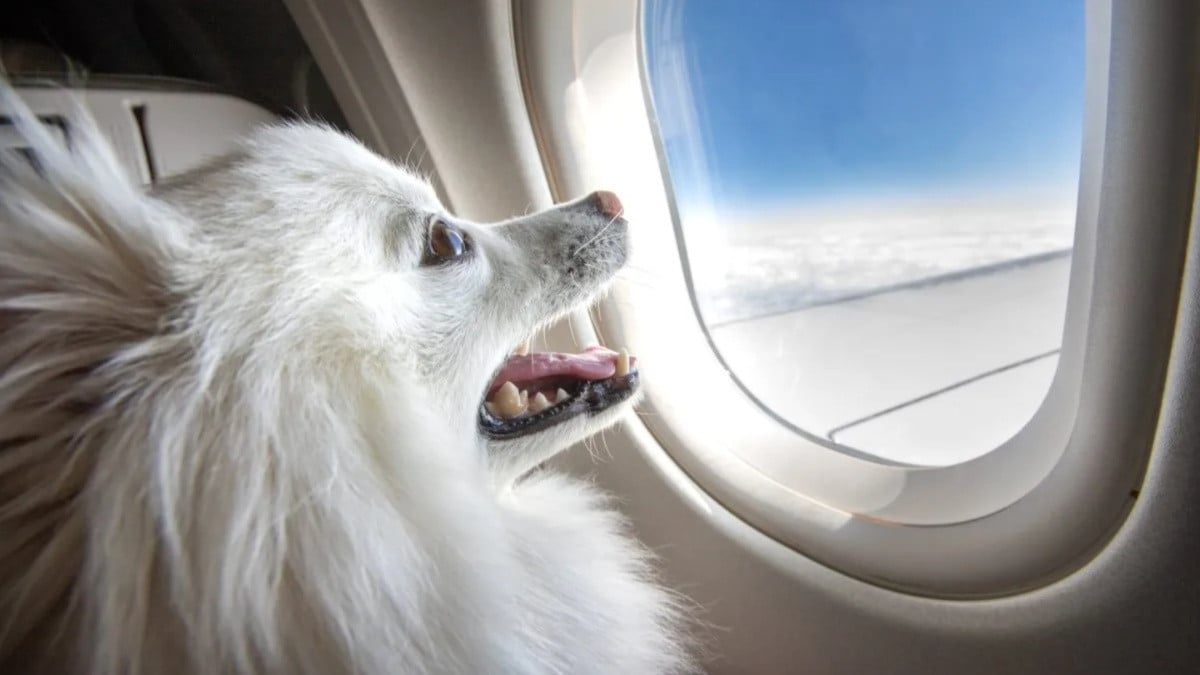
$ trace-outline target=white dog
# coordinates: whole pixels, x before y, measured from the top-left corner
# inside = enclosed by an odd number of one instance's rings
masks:
[[[8,153],[0,167],[0,672],[117,674],[284,673],[663,673],[689,668],[676,598],[653,583],[648,558],[602,495],[576,480],[537,468],[545,459],[616,420],[634,399],[639,379],[627,356],[596,348],[576,355],[511,353],[532,330],[595,298],[627,259],[627,226],[614,195],[603,192],[545,212],[486,227],[450,217],[426,183],[333,130],[304,124],[265,128],[246,139],[235,152],[146,194],[128,180],[90,122],[76,119],[65,150],[38,126],[10,90],[3,93],[34,158]]]

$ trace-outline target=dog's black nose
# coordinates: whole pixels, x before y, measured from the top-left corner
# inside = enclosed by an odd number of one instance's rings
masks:
[[[610,191],[601,190],[592,193],[592,200],[602,215],[609,218],[616,218],[623,214],[623,206],[616,194]]]

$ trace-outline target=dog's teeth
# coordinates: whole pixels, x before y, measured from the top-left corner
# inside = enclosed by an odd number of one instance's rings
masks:
[[[523,397],[515,384],[509,381],[504,383],[494,396],[491,402],[497,414],[502,417],[509,418],[517,417],[527,409],[527,396]]]
[[[484,406],[489,414],[495,417],[499,417],[498,412],[494,404],[490,401],[485,401]]]
[[[623,377],[629,374],[630,368],[630,359],[628,351],[626,349],[622,348],[619,353],[616,363],[616,377]]]
[[[529,393],[525,390],[520,390],[520,398],[522,406],[528,407],[529,401]]]
[[[516,355],[527,355],[530,350],[530,341],[527,339],[518,344],[513,353]]]
[[[560,403],[569,399],[571,395],[563,389],[559,388],[556,393],[555,404]]]
[[[530,402],[528,408],[530,412],[535,413],[539,412],[547,408],[552,404],[550,402],[543,393],[538,392]]]

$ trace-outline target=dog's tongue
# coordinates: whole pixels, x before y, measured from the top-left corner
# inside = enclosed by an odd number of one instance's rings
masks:
[[[583,353],[575,354],[551,352],[542,352],[510,356],[496,376],[489,393],[495,393],[506,381],[511,381],[518,385],[540,379],[566,376],[589,380],[599,380],[612,377],[616,371],[617,352],[598,346],[587,347]]]

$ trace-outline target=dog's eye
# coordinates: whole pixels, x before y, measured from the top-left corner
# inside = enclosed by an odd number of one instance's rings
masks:
[[[423,260],[423,264],[437,264],[457,259],[466,255],[471,250],[471,242],[469,236],[464,232],[440,218],[434,220],[430,226],[427,250]]]

